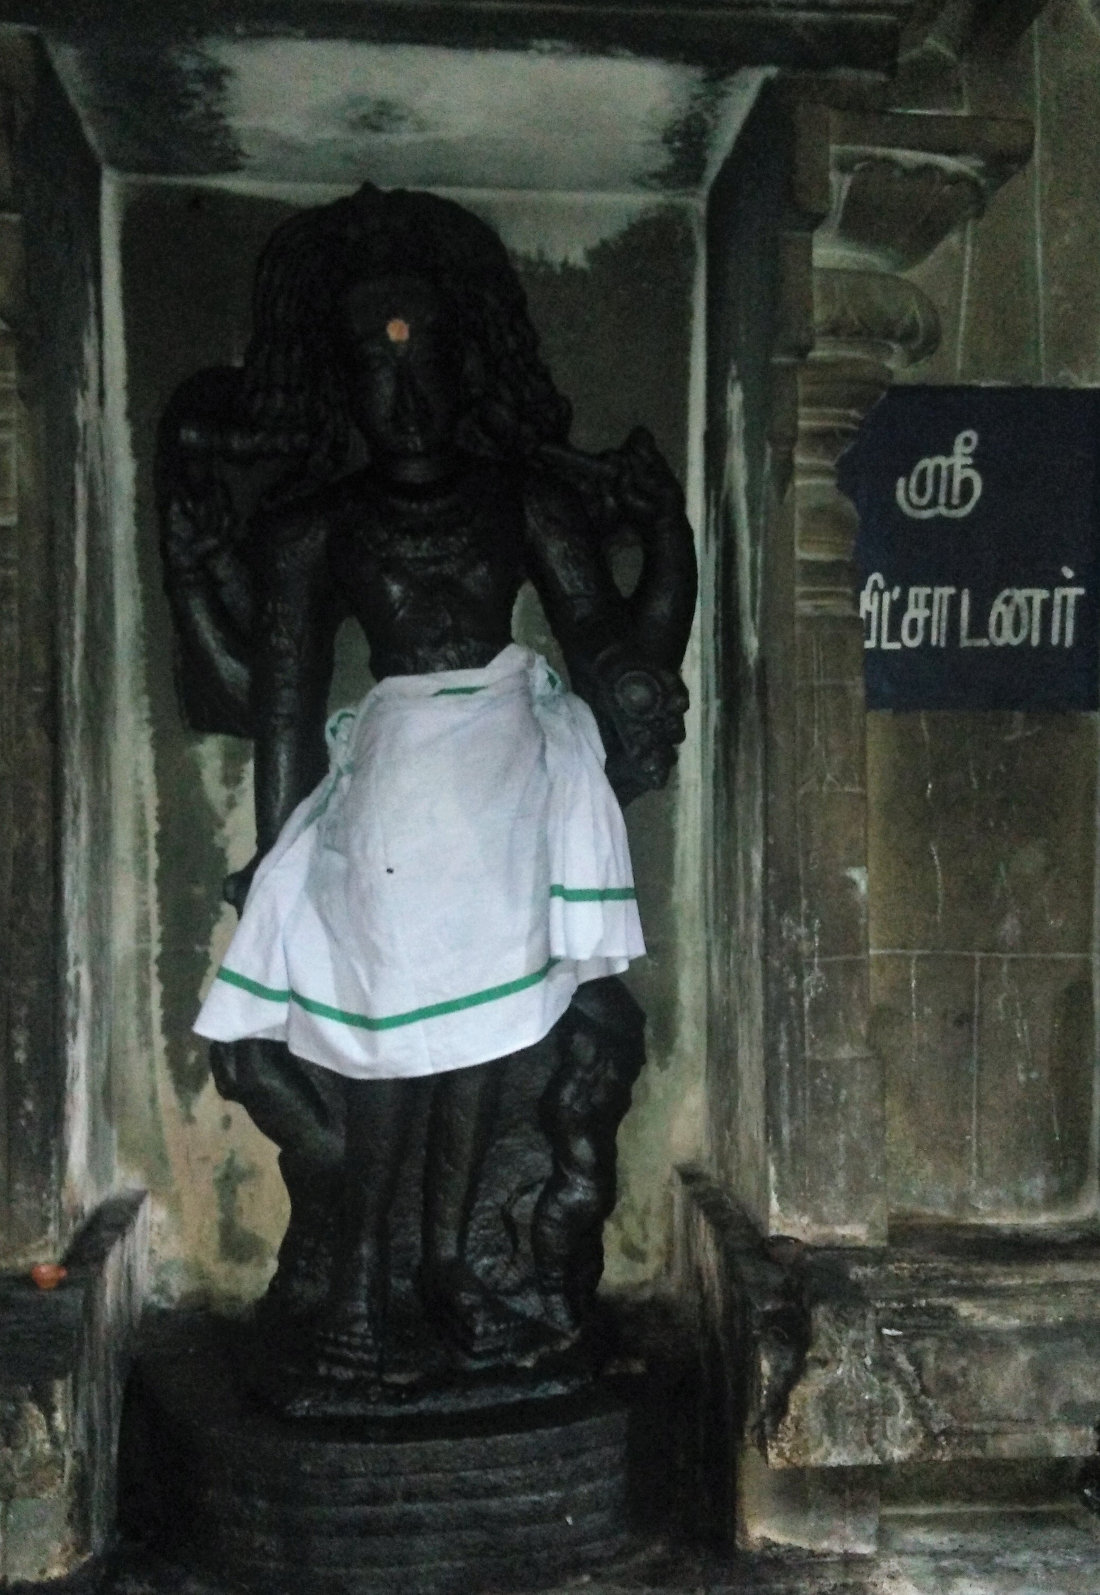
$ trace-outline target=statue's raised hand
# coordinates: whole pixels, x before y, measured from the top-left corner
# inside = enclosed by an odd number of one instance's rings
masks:
[[[621,448],[605,456],[613,464],[613,476],[609,486],[609,495],[614,514],[637,534],[644,545],[652,531],[685,524],[684,494],[680,485],[649,431],[641,426],[631,431]]]
[[[677,747],[685,738],[684,718],[689,702],[687,690],[678,674],[645,660],[632,645],[618,643],[603,651],[591,665],[596,689],[595,710],[616,732],[608,750],[607,775],[622,804],[646,791],[664,787],[675,761]]]

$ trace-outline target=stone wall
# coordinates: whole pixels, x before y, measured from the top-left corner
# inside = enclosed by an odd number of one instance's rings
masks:
[[[1096,1199],[1095,899],[1097,722],[1092,714],[879,714],[868,723],[870,923],[874,1043],[887,1060],[889,1200],[892,1213],[991,1221],[1041,1221],[1093,1211]],[[993,199],[986,216],[970,222],[912,274],[942,312],[943,338],[936,356],[909,374],[918,381],[1074,385],[1100,382],[1100,212],[1094,202],[1098,160],[1093,129],[1100,112],[1100,29],[1093,8],[1073,0],[1054,0],[1008,60],[971,62],[925,90],[929,105],[965,104],[971,111],[1028,115],[1036,125],[1036,159]]]
[[[11,1265],[57,1253],[74,1224],[112,1184],[113,1150],[111,1087],[116,832],[113,809],[117,762],[117,607],[110,455],[109,305],[103,291],[100,171],[42,51],[9,37],[4,43],[6,121],[15,138],[4,219],[3,353],[4,473],[2,626],[6,647],[3,685],[4,832],[3,907],[4,1024],[0,1045],[0,1113],[7,1117],[0,1155],[0,1259]]]

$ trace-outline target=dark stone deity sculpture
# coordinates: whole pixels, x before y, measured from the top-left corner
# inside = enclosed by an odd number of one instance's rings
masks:
[[[597,878],[555,880],[554,824],[568,853],[602,789],[590,770],[593,716],[606,752],[606,776],[621,805],[668,779],[688,702],[679,674],[697,596],[693,546],[679,488],[647,432],[598,457],[569,446],[570,411],[541,362],[519,281],[497,236],[470,212],[433,195],[365,187],[349,198],[299,214],[274,232],[256,272],[253,337],[242,367],[203,370],[180,387],[163,418],[158,449],[158,506],[184,713],[193,729],[247,737],[254,743],[257,857],[225,886],[243,921],[204,1015],[216,1083],[278,1146],[292,1215],[259,1317],[274,1348],[272,1386],[288,1412],[327,1410],[325,1401],[415,1402],[424,1390],[560,1366],[584,1346],[602,1266],[602,1227],[615,1200],[615,1135],[643,1060],[643,1014],[616,974],[634,954],[631,886],[600,853],[600,835],[618,836],[613,802],[593,834]],[[378,687],[352,713],[325,722],[336,631],[349,615],[363,627]],[[537,656],[512,644],[512,610],[522,583],[533,582],[568,668],[571,695]],[[586,914],[604,916],[584,946],[537,945],[522,914],[531,891],[546,892],[567,941]],[[361,991],[378,992],[394,940],[401,942],[410,995],[372,1012]],[[608,549],[617,538],[641,547],[641,573],[628,594],[614,583]],[[500,979],[451,976],[497,936]],[[367,923],[359,908],[405,890]],[[551,880],[531,888],[528,854]]]

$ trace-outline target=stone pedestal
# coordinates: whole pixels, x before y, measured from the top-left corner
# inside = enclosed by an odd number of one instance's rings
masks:
[[[541,1393],[537,1374],[529,1377],[530,1395],[464,1412],[437,1408],[344,1420],[300,1419],[288,1424],[247,1398],[240,1360],[248,1354],[248,1324],[178,1314],[167,1316],[138,1364],[122,1458],[129,1527],[137,1534],[153,1534],[176,1560],[236,1587],[265,1591],[292,1587],[306,1595],[471,1595],[482,1589],[529,1589],[596,1566],[629,1548],[632,1538],[628,1500],[629,1408],[618,1392],[597,1382],[566,1396]]]

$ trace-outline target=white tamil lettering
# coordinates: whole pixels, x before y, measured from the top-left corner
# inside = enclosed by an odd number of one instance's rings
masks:
[[[896,502],[907,517],[919,519],[930,518],[938,513],[938,491],[941,477],[947,466],[947,456],[924,457],[914,465],[908,477],[898,477],[896,485]]]
[[[969,628],[970,624],[970,591],[967,587],[961,590],[960,601],[959,646],[963,648],[972,647],[986,647],[990,645],[990,640],[988,636],[971,636]]]
[[[925,634],[931,615],[931,602],[932,588],[924,586],[909,587],[908,593],[907,606],[902,618],[901,629],[901,641],[906,648],[916,648],[921,646],[925,639]]]
[[[1058,586],[1053,591],[1051,627],[1051,646],[1073,647],[1075,633],[1076,607],[1079,600],[1085,595],[1086,589],[1080,586]]]
[[[859,614],[865,625],[869,622],[869,629],[865,630],[864,649],[877,649],[878,643],[881,594],[885,584],[881,573],[875,572],[870,575],[860,595]]]
[[[895,496],[898,506],[907,517],[914,519],[929,519],[936,516],[958,519],[971,514],[982,495],[983,479],[972,461],[980,439],[976,430],[966,429],[957,434],[951,455],[929,456],[918,460],[908,475],[897,478]]]
[[[1051,596],[1050,590],[1045,588],[1020,588],[1021,597],[1030,604],[1030,646],[1039,647],[1042,640],[1042,617],[1043,605]]]
[[[932,606],[932,630],[931,641],[933,646],[946,647],[947,635],[950,611],[950,601],[956,592],[956,588],[951,586],[938,586],[933,589]]]
[[[864,649],[894,651],[947,646],[954,617],[954,599],[958,598],[958,644],[959,648],[1041,646],[1072,648],[1076,635],[1078,606],[1088,590],[1081,584],[1054,587],[1005,587],[992,601],[985,627],[972,631],[972,590],[946,585],[887,586],[883,574],[876,571],[869,576],[860,594],[859,613],[864,625]],[[1063,566],[1062,575],[1071,581],[1075,572]]]
[[[882,651],[899,651],[903,646],[900,638],[891,640],[888,635],[889,618],[891,603],[896,603],[901,596],[901,586],[895,586],[891,589],[883,591],[881,598],[880,647]]]
[[[988,624],[989,639],[994,646],[1018,646],[1026,640],[1030,629],[1030,607],[1020,589],[1006,588],[997,595],[991,608]]]

